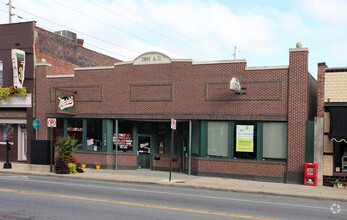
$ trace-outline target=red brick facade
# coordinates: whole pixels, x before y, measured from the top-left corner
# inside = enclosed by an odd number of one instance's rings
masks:
[[[135,65],[129,62],[102,68],[77,68],[71,76],[51,78],[54,74],[47,64],[37,66],[37,73],[46,72],[47,78],[41,80],[47,84],[37,89],[45,94],[37,102],[46,107],[37,109],[37,114],[43,121],[47,117],[64,117],[55,112],[55,91],[60,89],[77,92],[77,113],[76,118],[95,118],[145,120],[168,120],[172,118],[183,121],[188,120],[261,121],[277,121],[288,122],[288,155],[287,162],[240,161],[227,159],[197,158],[192,159],[192,173],[211,175],[220,174],[236,176],[241,175],[246,176],[271,177],[280,181],[295,182],[301,182],[305,160],[305,141],[306,121],[313,118],[315,111],[311,106],[312,101],[309,94],[315,95],[315,82],[308,72],[308,49],[290,49],[289,66],[249,68],[244,60],[213,63],[193,63],[189,60],[173,60],[167,64]],[[137,168],[137,154],[118,154],[117,167]],[[160,160],[155,160],[153,154],[152,163],[152,169],[161,169],[169,167],[169,157],[162,155]],[[236,77],[240,79],[243,94],[236,94],[228,88],[231,77]],[[177,161],[173,162],[173,168],[183,171],[188,169],[188,163],[186,158],[184,169],[179,155]],[[77,153],[78,159],[87,159],[83,153]],[[107,161],[106,165],[114,165],[114,158]],[[43,129],[40,137],[47,136]],[[94,160],[92,155],[89,160]]]

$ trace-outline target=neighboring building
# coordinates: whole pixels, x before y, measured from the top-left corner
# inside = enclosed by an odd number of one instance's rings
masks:
[[[36,66],[43,58],[52,64],[51,69],[53,74],[74,74],[74,68],[79,67],[112,65],[119,60],[103,55],[82,47],[83,40],[76,38],[76,34],[66,31],[62,31],[56,34],[37,27],[35,22],[26,22],[24,23],[4,24],[0,25],[0,86],[7,88],[14,85],[13,75],[12,58],[11,52],[15,49],[19,51],[24,51],[22,58],[25,58],[24,84],[22,85],[27,88],[28,95],[26,99],[21,97],[13,96],[11,101],[2,100],[0,104],[0,161],[6,160],[6,144],[5,140],[10,140],[11,146],[11,150],[9,155],[10,161],[22,161],[30,163],[30,142],[35,136],[32,124],[34,119],[38,117],[36,114],[37,109],[45,109],[46,105],[38,105],[35,100],[46,94],[36,93],[37,97],[35,97],[35,90],[42,85],[35,79],[40,77],[35,71]],[[46,121],[41,121],[41,129],[46,129],[43,125]],[[47,137],[42,138],[47,140]]]
[[[56,67],[56,61],[43,55],[37,59],[45,58],[46,62],[36,64],[36,101],[35,118],[44,122],[49,118],[57,119],[57,127],[53,129],[54,137],[73,134],[78,140],[78,149],[75,155],[79,161],[86,162],[91,168],[95,162],[101,162],[103,168],[118,169],[139,169],[168,170],[170,162],[171,119],[177,119],[177,129],[174,134],[172,166],[174,170],[199,175],[208,175],[293,183],[303,183],[305,156],[314,152],[306,152],[307,130],[307,122],[314,119],[316,112],[316,81],[308,72],[308,48],[303,48],[289,49],[289,66],[247,67],[246,60],[240,60],[209,62],[195,62],[191,60],[173,59],[161,53],[155,52],[144,53],[131,62],[119,62],[101,67],[80,67],[68,74]],[[242,89],[239,94],[229,89],[230,80],[234,77],[239,78]],[[48,135],[47,123],[42,123],[41,128],[38,132],[38,139],[46,139]]]
[[[318,171],[320,167],[319,178],[321,179],[320,184],[329,185],[333,185],[330,183],[338,179],[347,182],[347,89],[346,85],[347,73],[347,67],[328,68],[325,63],[320,63],[318,64],[317,107],[316,134],[315,153],[315,160],[318,164]]]

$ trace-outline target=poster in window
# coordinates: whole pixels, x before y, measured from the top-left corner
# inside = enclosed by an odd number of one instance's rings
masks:
[[[236,151],[239,152],[254,152],[254,138],[253,140],[254,132],[254,126],[252,125],[237,125],[236,127],[237,131],[236,134]]]

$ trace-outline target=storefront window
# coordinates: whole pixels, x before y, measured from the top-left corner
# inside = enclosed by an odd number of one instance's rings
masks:
[[[286,159],[287,157],[287,150],[288,128],[288,124],[285,122],[264,122],[263,125],[263,158],[270,159]]]
[[[249,122],[245,122],[245,123],[240,122],[235,124],[235,126],[234,155],[235,159],[256,159],[257,143],[257,130],[256,123]]]
[[[192,152],[192,156],[199,156],[200,139],[200,123],[198,121],[194,121],[193,123],[192,121],[192,149],[191,147]]]
[[[347,173],[347,143],[343,142],[345,141],[338,142],[334,141],[334,171],[338,173],[342,172],[343,173]]]
[[[55,129],[54,139],[57,139],[59,137],[63,137],[64,135],[64,119],[58,118],[57,121],[57,125],[56,125],[57,127]]]
[[[6,142],[6,140],[8,140],[13,143],[14,141],[14,129],[12,125],[6,125],[0,124],[0,143],[5,144]]]
[[[166,123],[159,123],[158,126],[158,144],[159,144],[158,148],[158,152],[159,154],[163,154],[168,153],[165,151],[166,143],[166,134],[168,129],[167,128],[167,127]]]
[[[208,139],[207,154],[208,156],[212,156],[227,157],[228,155],[229,149],[228,151],[229,145],[229,126],[228,122],[208,122]]]
[[[118,151],[127,152],[133,152],[133,122],[119,121],[118,126],[118,141],[117,146]],[[115,142],[114,144],[114,149],[115,147]]]
[[[67,135],[70,136],[75,137],[73,138],[77,139],[77,149],[80,149],[82,146],[82,136],[83,132],[82,123],[82,119],[67,119]]]
[[[100,119],[87,119],[87,131],[86,138],[87,136],[86,143],[86,150],[89,151],[101,152],[102,150],[102,120]]]

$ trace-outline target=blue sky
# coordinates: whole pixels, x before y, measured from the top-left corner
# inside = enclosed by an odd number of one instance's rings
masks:
[[[341,0],[260,0],[221,0],[217,1],[207,0],[12,0],[14,14],[12,22],[38,21],[36,25],[50,31],[69,30],[77,33],[77,37],[85,40],[85,47],[101,52],[125,61],[130,61],[143,53],[151,51],[159,51],[173,58],[193,59],[195,61],[233,60],[234,46],[237,47],[236,59],[247,59],[247,66],[265,66],[288,65],[289,55],[289,48],[295,48],[296,42],[302,42],[303,46],[309,48],[309,71],[316,79],[317,71],[317,63],[324,62],[330,67],[346,67],[347,43],[347,1]],[[8,0],[0,0],[0,24],[8,23]]]

